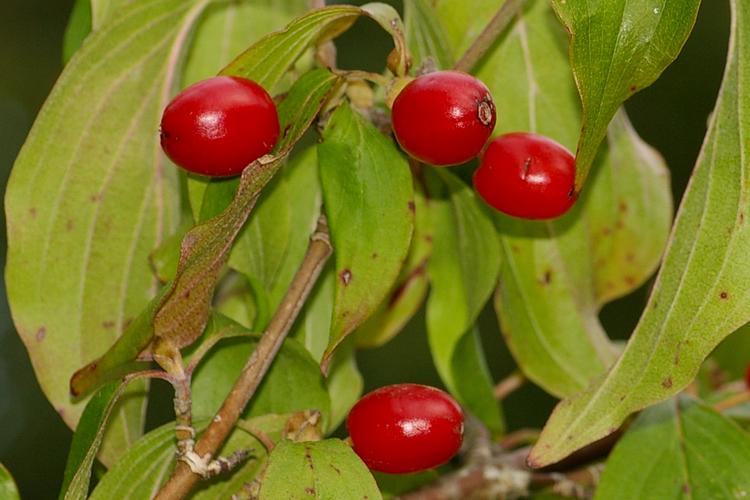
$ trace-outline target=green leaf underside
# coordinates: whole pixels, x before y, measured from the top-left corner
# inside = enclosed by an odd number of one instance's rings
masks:
[[[427,0],[412,0],[404,3],[404,17],[407,42],[411,51],[413,67],[419,68],[429,57],[433,60],[439,69],[450,69],[453,64],[453,57],[449,43],[440,19]]]
[[[7,500],[20,500],[20,495],[18,489],[12,476],[2,463],[0,463],[0,498]]]
[[[334,305],[329,345],[322,361],[326,364],[337,345],[375,310],[390,290],[407,256],[413,228],[413,189],[408,163],[393,143],[345,102],[332,115],[323,133],[323,141],[318,147],[318,158],[323,197],[335,254],[336,274]]]
[[[210,305],[215,285],[237,234],[244,224],[261,190],[279,168],[285,157],[306,130],[339,80],[327,70],[317,70],[302,76],[279,107],[280,120],[285,133],[279,142],[277,155],[268,160],[256,161],[243,171],[237,194],[230,205],[219,215],[196,226],[187,233],[183,240],[176,278],[162,290],[138,319],[102,358],[78,371],[71,384],[74,391],[81,393],[98,383],[118,374],[115,370],[132,359],[150,344],[152,338],[157,337],[178,348],[190,345],[202,332],[208,319]]]
[[[491,392],[491,383],[485,370],[478,369],[474,374],[482,376],[472,388],[465,385],[460,386],[457,379],[467,376],[462,372],[468,360],[478,361],[483,358],[479,344],[471,341],[464,342],[461,350],[456,351],[465,335],[473,335],[470,330],[495,287],[500,266],[500,250],[492,221],[481,202],[472,190],[454,175],[443,169],[429,169],[424,171],[430,190],[429,209],[430,225],[434,230],[433,251],[426,267],[431,289],[427,303],[426,316],[428,338],[433,359],[440,375],[448,388],[466,404],[476,403],[486,408],[487,397],[493,400]],[[496,432],[500,426],[499,410],[496,403],[493,412],[481,411]]]
[[[272,413],[279,414],[312,409],[320,411],[324,422],[329,421],[331,403],[318,364],[301,344],[289,338],[283,345],[255,395],[243,413],[243,419]],[[222,404],[258,342],[258,337],[238,324],[224,320],[210,322],[205,335],[207,339],[218,334],[223,340],[206,356],[198,367],[192,379],[193,403],[193,414],[196,419],[213,417]]]
[[[625,100],[638,91],[652,84],[677,56],[692,30],[701,0],[686,0],[679,2],[664,0],[634,0],[578,1],[552,0],[551,4],[570,34],[570,58],[584,110],[576,162],[576,187],[580,190],[595,160],[599,146],[607,133],[607,125]]]
[[[259,494],[259,500],[273,500],[334,499],[338,498],[378,500],[382,498],[374,479],[366,467],[355,454],[350,446],[337,439],[330,439],[325,441],[296,443],[289,441],[281,441],[269,456],[268,467],[264,473]]]
[[[742,498],[750,494],[750,436],[735,424],[706,405],[685,397],[670,400],[646,410],[618,443],[609,458],[595,495],[596,500],[622,500],[638,498],[656,498],[665,500],[689,498]]]
[[[93,464],[104,436],[108,421],[117,401],[124,392],[125,384],[114,382],[101,388],[88,402],[80,419],[72,440],[66,465],[59,499],[64,500],[82,500],[87,498]]]
[[[495,303],[504,337],[518,364],[529,378],[554,395],[565,396],[582,389],[614,361],[616,354],[597,318],[598,309],[606,302],[629,292],[641,285],[657,265],[668,233],[671,211],[669,183],[663,161],[636,135],[623,113],[616,118],[610,131],[607,153],[597,163],[592,184],[568,215],[556,220],[539,222],[522,221],[497,214],[495,220],[500,237],[501,268]],[[565,36],[547,2],[534,0],[526,4],[523,16],[518,18],[507,33],[478,66],[477,75],[492,90],[499,117],[496,134],[518,131],[531,131],[543,134],[569,147],[575,144],[580,112],[573,79],[559,76],[571,74],[565,51]],[[438,13],[453,12],[442,0],[438,5]],[[653,224],[641,223],[646,213]],[[443,18],[447,28],[450,19]]]
[[[129,449],[122,459],[103,476],[91,496],[90,500],[103,500],[133,498],[152,498],[173,469],[175,452],[174,423],[170,423],[148,433]],[[226,456],[239,449],[252,449],[250,458],[236,470],[229,474],[222,475],[203,484],[190,498],[198,500],[207,500],[219,498],[230,498],[233,494],[241,492],[244,483],[250,483],[266,463],[266,455],[264,446],[248,433],[240,429],[235,429],[220,451],[222,456]],[[263,431],[274,441],[280,438],[289,416],[268,415],[263,417],[251,419],[247,423],[254,428]],[[206,427],[208,422],[196,422],[196,429],[200,432]]]
[[[99,29],[111,20],[116,18],[112,15],[119,9],[124,7],[129,4],[136,4],[137,2],[133,0],[89,0],[91,5],[92,27],[95,30]]]
[[[728,59],[721,91],[701,153],[680,208],[663,265],[644,313],[623,354],[605,378],[556,408],[531,455],[531,461],[538,466],[557,461],[579,448],[613,431],[630,413],[667,398],[684,388],[696,374],[702,361],[721,340],[750,319],[750,269],[743,263],[750,248],[750,234],[745,219],[748,202],[747,172],[750,167],[750,90],[750,5],[746,2],[732,2],[733,18]]]
[[[157,138],[160,114],[169,97],[177,69],[177,56],[206,2],[177,0],[149,0],[122,10],[116,20],[94,33],[68,64],[40,113],[13,170],[5,199],[8,218],[8,294],[15,324],[28,349],[42,390],[70,427],[75,425],[85,402],[71,401],[66,380],[76,368],[105,350],[155,293],[156,283],[148,264],[148,255],[179,222],[179,202],[176,171],[163,162]],[[105,460],[110,461],[141,434],[144,398],[132,396],[127,401],[106,441]],[[86,106],[81,105],[81,96],[86,95]]]

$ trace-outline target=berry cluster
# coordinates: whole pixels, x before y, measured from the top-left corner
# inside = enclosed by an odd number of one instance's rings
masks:
[[[490,206],[508,215],[529,219],[545,219],[557,217],[567,212],[576,200],[575,181],[575,157],[562,146],[548,138],[533,133],[513,133],[497,137],[487,144],[496,122],[496,111],[490,92],[482,82],[470,75],[455,71],[440,71],[418,77],[405,86],[392,105],[392,126],[394,134],[402,149],[419,161],[436,166],[447,166],[465,163],[484,152],[473,179],[476,191]],[[273,150],[279,135],[279,122],[275,105],[268,93],[255,82],[240,77],[215,77],[194,84],[176,96],[166,108],[161,121],[161,144],[167,155],[178,165],[193,173],[217,177],[239,175],[248,164]]]
[[[495,126],[496,118],[495,106],[486,85],[470,75],[454,71],[440,71],[419,77],[405,86],[393,103],[392,120],[394,135],[403,149],[417,160],[436,166],[449,166],[466,162],[480,155]],[[575,158],[564,147],[545,137],[529,133],[512,133],[495,138],[487,147],[473,178],[475,189],[486,202],[497,210],[512,216],[529,219],[547,219],[563,215],[575,203]]]

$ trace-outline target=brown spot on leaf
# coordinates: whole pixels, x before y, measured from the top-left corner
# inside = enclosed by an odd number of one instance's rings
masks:
[[[106,320],[102,322],[102,327],[106,329],[110,329],[114,327],[115,326],[115,322],[111,320]]]
[[[608,236],[612,233],[612,229],[608,227],[604,227],[601,232],[604,236]]]
[[[543,285],[547,285],[551,282],[552,278],[552,271],[549,269],[544,272],[544,273],[542,277],[541,282]]]
[[[291,122],[290,124],[287,124],[284,129],[283,134],[282,136],[285,137],[287,136],[292,126]]]
[[[376,252],[373,252],[371,256],[371,257],[373,260],[378,258],[379,256],[380,255]]]
[[[69,219],[66,223],[66,230],[68,231],[72,231],[74,227],[74,221]]]
[[[618,204],[618,210],[623,213],[627,211],[628,210],[628,206],[626,202],[623,200],[621,200]]]
[[[627,285],[630,286],[635,286],[637,282],[635,278],[635,277],[628,275],[629,276],[625,276],[624,280]]]
[[[634,262],[635,260],[635,254],[632,252],[628,252],[625,256],[626,261],[630,263]]]
[[[190,290],[186,290],[182,295],[183,298],[187,300],[188,299],[190,298],[191,292]]]
[[[690,485],[688,483],[684,483],[681,488],[683,493],[686,495],[690,495],[691,489]]]
[[[36,218],[37,213],[37,209],[35,207],[31,207],[28,211],[29,211],[29,216],[30,214],[31,218]]]
[[[340,280],[344,286],[348,286],[351,282],[353,278],[353,276],[351,270],[347,268],[347,269],[342,270],[339,275]]]
[[[520,252],[520,247],[519,247],[516,245],[511,245],[511,249],[513,253],[519,254]]]
[[[100,201],[101,199],[101,194],[97,193],[95,193],[90,196],[90,201],[94,203],[96,203]]]
[[[663,380],[661,384],[665,389],[669,389],[672,387],[673,383],[671,377],[667,377],[667,378]]]
[[[408,203],[408,207],[409,211],[413,214],[416,210],[416,206],[414,201],[412,200],[411,199]]]
[[[311,450],[309,446],[305,446],[305,458],[308,464],[308,467],[312,470],[314,470],[314,466],[311,455]]]
[[[35,335],[35,339],[39,342],[43,341],[45,339],[46,335],[46,327],[42,326],[37,331]]]
[[[330,464],[331,468],[337,473],[335,474],[341,475],[341,470],[337,468],[337,467],[332,464]]]
[[[637,86],[633,84],[629,86],[629,90],[631,93],[635,93],[637,90]]]
[[[728,299],[729,296],[727,291],[722,291],[720,294],[720,298],[724,300]]]
[[[305,489],[305,493],[311,496],[315,496],[316,492],[316,491],[314,488],[310,487],[306,487]]]

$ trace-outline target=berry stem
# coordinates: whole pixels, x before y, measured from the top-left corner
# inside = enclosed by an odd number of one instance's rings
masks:
[[[748,402],[750,402],[750,391],[743,391],[727,398],[713,405],[713,409],[719,412],[721,412]]]
[[[494,397],[500,402],[513,392],[523,386],[526,381],[525,375],[518,371],[514,371],[509,375],[498,383],[494,388]]]
[[[322,270],[332,251],[326,219],[321,215],[316,229],[311,238],[307,253],[288,290],[257,346],[248,360],[239,378],[209,426],[195,445],[195,452],[202,457],[207,454],[213,456],[231,432],[245,407],[257,389],[275,357]],[[184,462],[178,462],[173,474],[155,498],[164,500],[185,497],[200,479]]]
[[[455,70],[469,73],[490,48],[498,37],[502,34],[512,21],[525,2],[525,0],[506,0],[483,30],[454,66]]]

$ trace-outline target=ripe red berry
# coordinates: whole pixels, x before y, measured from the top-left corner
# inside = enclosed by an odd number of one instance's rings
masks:
[[[470,75],[455,71],[441,71],[420,76],[405,86],[394,101],[392,109],[392,127],[399,144],[409,154],[422,162],[438,166],[456,165],[470,160],[478,155],[493,131],[496,119],[495,107],[488,89],[482,82]]]
[[[164,151],[174,163],[194,173],[211,176],[231,176],[240,174],[247,165],[273,150],[279,135],[279,123],[275,104],[267,92],[259,85],[253,81],[237,77],[220,76],[204,80],[188,87],[175,97],[165,109],[161,120],[161,144]]]
[[[551,139],[533,133],[512,133],[495,138],[489,145],[473,178],[475,189],[488,204],[498,210],[509,215],[526,219],[545,219],[557,217],[565,213],[575,202],[575,158],[566,148]]]
[[[457,453],[462,441],[463,427],[463,416],[461,408],[448,394],[435,388],[416,384],[398,384],[380,388],[366,395],[357,402],[349,413],[347,424],[354,450],[371,470],[389,473],[407,473],[430,469],[446,462]]]

